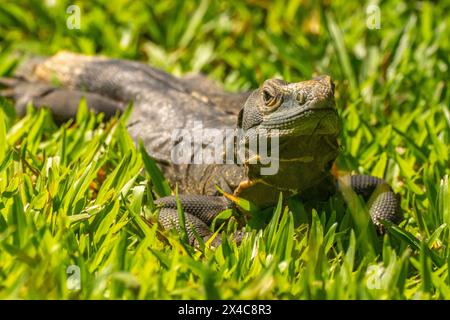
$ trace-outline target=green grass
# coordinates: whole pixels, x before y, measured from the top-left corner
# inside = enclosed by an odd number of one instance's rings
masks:
[[[2,99],[0,114],[0,298],[47,299],[175,299],[235,298],[242,299],[450,299],[450,195],[449,186],[450,92],[448,88],[450,61],[450,6],[448,2],[385,1],[381,3],[381,30],[366,28],[366,6],[341,0],[319,6],[296,1],[147,1],[97,1],[95,5],[82,4],[81,30],[67,30],[65,10],[69,2],[62,1],[51,7],[37,1],[7,1],[0,6],[0,75],[11,75],[19,61],[30,54],[50,55],[62,49],[140,60],[158,66],[175,74],[203,72],[222,83],[228,90],[241,90],[256,86],[269,77],[280,76],[289,81],[298,81],[319,74],[330,74],[336,83],[337,101],[344,128],[341,136],[342,152],[337,163],[342,170],[384,177],[402,197],[401,204],[406,220],[382,238],[374,235],[358,202],[346,208],[341,197],[334,197],[308,215],[303,203],[291,200],[288,208],[277,206],[268,225],[261,230],[251,229],[251,235],[238,247],[228,240],[215,250],[204,247],[196,251],[189,247],[179,235],[159,231],[157,224],[146,224],[140,216],[155,220],[153,199],[168,193],[167,185],[144,150],[135,147],[124,127],[124,119],[115,118],[105,123],[82,107],[73,122],[57,127],[46,110],[30,110],[24,119],[16,119],[9,103]],[[81,290],[70,290],[71,277],[66,268],[74,265],[80,268]]]

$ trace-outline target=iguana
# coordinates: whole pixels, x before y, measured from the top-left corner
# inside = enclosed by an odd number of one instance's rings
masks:
[[[179,78],[160,70],[138,62],[95,56],[88,56],[67,52],[62,52],[50,58],[34,58],[19,67],[13,78],[1,78],[0,83],[4,88],[0,94],[12,98],[19,114],[23,114],[26,106],[31,101],[35,107],[49,107],[57,120],[63,121],[75,115],[81,98],[85,96],[88,106],[97,112],[103,112],[108,117],[124,109],[128,102],[133,101],[134,107],[127,129],[135,141],[142,140],[147,151],[158,163],[165,176],[173,185],[178,184],[181,204],[184,210],[189,240],[194,245],[199,234],[206,241],[212,236],[210,225],[214,218],[225,209],[234,207],[233,196],[248,200],[259,208],[271,207],[276,203],[281,192],[285,198],[295,196],[305,200],[325,200],[339,190],[338,182],[331,169],[339,151],[338,137],[340,130],[340,120],[335,106],[334,85],[329,76],[321,76],[304,82],[288,83],[279,79],[267,79],[259,88],[251,92],[237,93],[227,93],[205,76],[193,75]],[[244,160],[241,164],[231,163],[198,163],[174,161],[173,150],[183,142],[183,134],[175,135],[176,131],[191,130],[195,133],[199,122],[203,128],[212,128],[222,132],[227,128],[236,128],[244,133],[244,138],[232,138],[235,147],[237,139],[247,153],[250,139],[260,137],[260,132],[265,132],[267,138],[278,137],[278,169],[275,174],[263,175],[259,154],[255,151],[256,161]],[[398,198],[383,179],[364,175],[353,175],[349,180],[349,186],[366,200],[371,218],[378,230],[383,233],[381,218],[397,224],[401,219]],[[180,230],[175,196],[159,198],[156,202],[160,207],[159,221],[164,228]],[[194,154],[216,146],[209,142],[203,141],[199,148],[194,149]],[[214,242],[220,242],[220,235]]]

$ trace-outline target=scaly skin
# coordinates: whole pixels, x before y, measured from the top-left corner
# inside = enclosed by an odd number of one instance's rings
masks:
[[[294,195],[304,200],[326,199],[337,191],[337,185],[330,169],[338,154],[339,119],[334,102],[334,86],[329,76],[325,76],[298,83],[288,83],[278,79],[267,80],[261,87],[250,93],[233,94],[224,92],[212,82],[201,76],[194,75],[183,78],[177,78],[157,69],[136,62],[98,57],[89,57],[71,53],[63,52],[47,59],[34,59],[17,70],[15,78],[0,79],[0,83],[7,87],[0,94],[14,99],[18,110],[23,112],[25,104],[32,101],[36,107],[49,106],[58,120],[63,121],[75,115],[80,97],[85,96],[90,107],[109,116],[122,109],[130,101],[134,102],[133,113],[129,122],[128,130],[135,141],[142,140],[148,153],[157,160],[163,172],[173,185],[179,184],[182,205],[185,212],[190,243],[196,243],[195,233],[207,240],[212,234],[208,226],[217,214],[233,205],[230,201],[219,195],[216,186],[229,193],[248,200],[262,208],[275,205],[281,191],[285,198]],[[209,164],[175,163],[171,152],[185,140],[186,134],[182,134],[173,142],[174,129],[186,129],[193,134],[200,132],[197,121],[205,128],[223,129],[237,127],[247,136],[235,144],[247,148],[250,140],[265,134],[271,139],[276,134],[279,139],[279,169],[275,175],[261,175],[262,163],[226,164]],[[368,204],[373,222],[382,230],[380,219],[385,219],[397,223],[400,219],[398,201],[389,186],[381,179],[363,176],[353,176],[349,184],[357,194],[363,195]],[[180,228],[174,197],[165,197],[156,202],[162,207],[158,220],[166,228]],[[212,142],[205,142],[202,146],[203,150],[212,150],[216,145]],[[51,86],[56,78],[60,87]],[[235,236],[240,239],[242,234]]]

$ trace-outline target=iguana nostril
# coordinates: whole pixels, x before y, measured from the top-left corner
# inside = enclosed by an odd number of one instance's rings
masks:
[[[296,96],[296,98],[297,102],[301,104],[305,103],[306,99],[306,97],[302,92],[298,92]]]

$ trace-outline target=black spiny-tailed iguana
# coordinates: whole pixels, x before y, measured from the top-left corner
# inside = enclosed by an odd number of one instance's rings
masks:
[[[1,78],[0,82],[6,88],[0,93],[14,99],[19,113],[23,113],[27,104],[31,102],[37,107],[48,106],[58,121],[75,116],[80,98],[84,96],[90,107],[109,116],[124,108],[128,102],[133,101],[135,106],[127,127],[134,140],[142,139],[147,152],[157,160],[163,172],[170,182],[179,185],[181,203],[185,213],[187,230],[191,244],[196,241],[195,232],[206,240],[212,236],[209,226],[216,215],[235,204],[220,194],[216,186],[229,193],[249,201],[262,208],[275,205],[281,191],[285,197],[296,196],[306,200],[315,199],[326,199],[338,190],[336,179],[330,171],[339,150],[337,139],[340,129],[340,123],[334,100],[334,85],[329,76],[323,76],[307,81],[291,83],[276,79],[267,80],[257,89],[249,93],[235,94],[227,93],[202,76],[175,77],[155,68],[136,62],[98,57],[91,57],[65,52],[46,59],[32,59],[18,69],[14,78]],[[242,165],[231,163],[195,163],[192,157],[184,161],[174,161],[174,150],[186,141],[186,135],[180,134],[174,139],[176,129],[188,129],[195,133],[199,123],[204,128],[211,128],[221,133],[227,128],[237,127],[244,135],[234,139],[231,146],[242,145],[248,153],[251,139],[268,138],[270,144],[274,136],[278,137],[277,167],[275,173],[262,174],[264,166],[256,149],[256,161],[244,160]],[[384,180],[369,176],[353,175],[349,180],[350,187],[367,201],[372,220],[379,230],[384,231],[380,219],[398,223],[400,219],[398,200]],[[157,199],[157,203],[161,206],[159,221],[166,228],[180,228],[175,196]],[[194,148],[194,154],[216,146],[211,142],[202,141],[199,148]],[[59,87],[52,86],[55,78]]]

